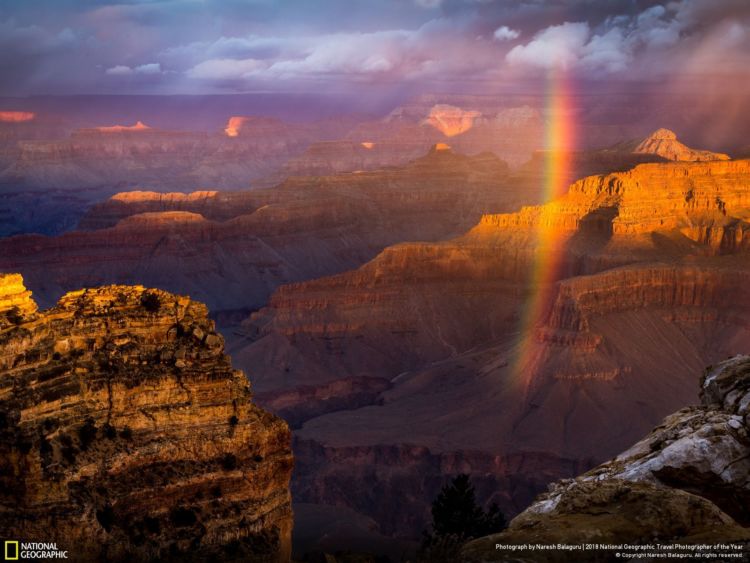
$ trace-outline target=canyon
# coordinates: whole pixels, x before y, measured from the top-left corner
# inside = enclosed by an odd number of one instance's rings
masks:
[[[17,144],[18,154],[12,163],[0,172],[0,183],[36,188],[74,189],[124,186],[189,189],[209,185],[219,188],[235,189],[248,186],[253,180],[270,173],[292,156],[301,153],[312,141],[341,136],[352,126],[346,119],[305,124],[290,124],[274,118],[248,116],[230,117],[224,130],[212,132],[158,129],[140,121],[133,125],[108,125],[77,129],[64,139],[20,140]]]
[[[55,237],[32,235],[0,239],[0,269],[24,272],[27,282],[44,305],[50,305],[66,290],[109,283],[140,283],[190,295],[207,303],[213,311],[254,309],[266,303],[269,294],[280,284],[323,276],[360,266],[388,245],[407,240],[438,240],[461,234],[486,214],[513,209],[539,201],[549,154],[538,152],[525,166],[512,171],[505,162],[486,152],[466,157],[445,143],[437,143],[424,154],[403,165],[318,176],[324,170],[350,167],[351,161],[335,167],[327,161],[320,169],[303,169],[313,176],[293,176],[270,188],[237,191],[201,190],[188,193],[138,190],[117,193],[108,200],[91,205],[74,231]],[[661,160],[660,156],[616,149],[574,152],[563,183],[584,175],[622,170],[641,162]],[[18,221],[27,222],[29,214],[45,216],[38,203],[61,210],[51,192],[37,193],[23,191],[23,213],[6,208],[9,229]],[[276,129],[276,123],[244,117],[230,142],[240,142],[249,130]],[[97,131],[81,134],[85,136],[148,136],[155,143],[164,133],[144,127],[112,133]],[[368,154],[380,145],[374,141],[372,147],[349,145],[359,152]],[[390,162],[387,156],[372,163]],[[110,157],[122,161],[116,150]]]
[[[159,191],[188,191],[209,186],[228,190],[247,189],[279,169],[289,158],[300,154],[314,141],[338,138],[352,127],[352,120],[345,118],[298,124],[287,123],[274,118],[251,116],[236,116],[228,119],[225,130],[211,131],[167,130],[154,127],[140,121],[133,125],[110,125],[70,129],[49,118],[40,117],[27,123],[0,123],[0,236],[28,232],[55,234],[72,229],[86,210],[94,203],[126,189],[149,189]]]
[[[107,286],[68,293],[52,308],[40,312],[18,274],[2,274],[0,284],[0,536],[30,542],[54,542],[75,561],[208,560],[282,562],[290,559],[292,515],[289,481],[293,464],[287,423],[253,404],[249,383],[243,373],[233,368],[204,305],[191,299],[140,286]]]
[[[396,244],[353,272],[278,287],[267,306],[251,315],[230,345],[238,366],[264,365],[265,369],[254,378],[258,401],[292,421],[298,466],[292,486],[296,502],[342,507],[373,519],[385,534],[415,539],[429,518],[429,504],[449,473],[471,473],[480,497],[512,515],[525,507],[551,475],[572,477],[619,452],[654,426],[663,416],[694,401],[697,391],[686,379],[704,366],[744,350],[750,340],[747,252],[750,160],[646,163],[626,171],[587,177],[572,184],[565,195],[544,205],[526,207],[515,213],[487,214],[464,235],[448,241]],[[387,499],[400,503],[408,497],[408,509],[389,511]]]
[[[124,190],[156,191],[243,190],[275,186],[294,176],[316,176],[401,166],[425,154],[434,145],[445,141],[457,152],[473,155],[491,151],[517,171],[516,181],[535,188],[544,171],[545,154],[537,152],[545,146],[544,131],[554,117],[535,96],[508,96],[424,95],[409,100],[381,117],[354,114],[303,120],[287,120],[260,114],[216,115],[216,111],[182,100],[174,107],[164,107],[160,99],[136,111],[129,100],[123,98],[120,124],[107,124],[95,100],[88,100],[83,107],[73,98],[65,101],[38,100],[38,111],[12,110],[18,103],[2,110],[0,122],[0,237],[31,232],[52,235],[72,230],[90,205]],[[637,148],[657,114],[633,112],[618,101],[607,99],[608,110],[596,98],[580,97],[570,110],[580,116],[577,146],[564,148],[573,152],[574,165],[567,182],[586,175],[624,169],[639,162],[652,161],[654,146],[674,144],[673,140],[654,141],[623,160],[624,154]],[[615,151],[598,149],[630,138],[639,139]],[[225,99],[226,112],[238,107]],[[689,126],[673,116],[672,121]],[[190,114],[179,114],[190,106]],[[614,119],[611,106],[618,108]]]
[[[0,540],[6,559],[130,563],[313,563],[646,562],[659,556],[585,544],[726,544],[744,549],[738,558],[672,545],[668,559],[750,560],[750,0],[389,0],[385,2],[234,0],[6,0],[0,3]]]
[[[6,324],[37,347],[33,328],[54,321],[65,332],[109,330],[141,331],[145,295],[200,311],[197,357],[174,345],[195,327],[168,329],[163,319],[147,318],[165,334],[136,337],[136,345],[149,350],[163,338],[164,409],[180,409],[180,387],[190,396],[211,382],[183,380],[188,358],[207,362],[201,369],[238,384],[206,308],[163,291],[187,295],[206,303],[227,335],[227,351],[253,383],[255,403],[289,422],[294,437],[271,415],[257,414],[253,429],[268,441],[291,439],[297,463],[290,491],[300,509],[300,553],[330,545],[340,548],[352,537],[366,538],[366,551],[391,553],[411,547],[429,520],[429,505],[449,475],[469,472],[482,504],[496,502],[509,517],[522,511],[549,482],[581,474],[631,444],[668,413],[694,401],[696,391],[685,375],[744,349],[750,339],[747,255],[750,161],[688,147],[666,128],[644,136],[637,121],[612,129],[584,122],[591,146],[537,150],[548,116],[520,97],[502,107],[459,98],[440,100],[425,97],[376,121],[304,125],[237,115],[216,132],[169,131],[146,124],[78,128],[61,141],[15,141],[18,151],[3,172],[7,185],[47,186],[38,199],[55,208],[51,193],[70,198],[81,220],[56,219],[49,230],[62,235],[24,234],[0,239],[0,271],[20,271],[25,278],[6,278]],[[96,444],[116,425],[102,414],[82,414],[59,433],[20,429],[32,452],[51,444],[53,460],[75,474],[79,449],[91,467],[102,465],[80,441],[92,418]],[[150,529],[129,512],[114,512],[125,524],[115,532],[148,554],[186,549],[188,533],[171,517]],[[291,515],[286,496],[272,517],[244,525],[248,537],[237,541],[251,551],[268,539],[273,552],[288,553]],[[104,339],[69,361],[66,349],[40,353],[37,362],[94,370],[100,344],[111,357],[121,357],[120,345]],[[204,534],[208,552],[225,549],[224,534],[203,521],[214,518],[200,492],[191,502],[190,534]],[[553,161],[567,162],[556,181],[570,187],[565,195],[542,204],[542,189]],[[279,492],[291,468],[290,454],[278,441],[275,455],[285,458],[274,486]],[[112,513],[115,500],[93,496],[87,517]],[[34,223],[6,206],[3,226]],[[227,399],[258,413],[245,388]],[[211,425],[230,442],[237,423]],[[127,343],[122,365],[138,366]],[[254,464],[255,454],[242,449],[242,463]],[[43,313],[29,300],[25,285],[33,291]],[[197,471],[215,472],[208,457]],[[129,421],[149,408],[119,415]],[[13,193],[29,202],[33,189]],[[109,455],[119,445],[107,443],[100,451]]]
[[[271,189],[232,192],[203,191],[190,193],[125,192],[93,207],[81,221],[79,230],[56,237],[25,235],[0,239],[0,270],[21,272],[40,302],[50,306],[64,291],[110,283],[140,283],[188,295],[207,303],[213,311],[254,309],[266,303],[269,294],[282,283],[319,277],[360,266],[388,245],[404,240],[437,240],[464,232],[485,213],[515,208],[527,196],[510,181],[507,165],[489,153],[471,157],[436,149],[404,166],[366,172],[307,178],[293,178]]]

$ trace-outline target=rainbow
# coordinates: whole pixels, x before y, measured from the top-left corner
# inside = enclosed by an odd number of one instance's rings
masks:
[[[553,283],[561,274],[562,256],[559,251],[560,231],[549,223],[549,214],[551,210],[548,205],[540,214],[536,228],[536,247],[529,279],[530,296],[526,303],[521,322],[520,341],[513,369],[516,380],[528,384],[538,359],[536,352],[534,330],[545,317],[554,297]],[[571,167],[571,153],[576,146],[575,129],[568,79],[563,69],[551,69],[547,77],[545,148],[545,165],[543,179],[543,203],[548,204],[566,193]]]

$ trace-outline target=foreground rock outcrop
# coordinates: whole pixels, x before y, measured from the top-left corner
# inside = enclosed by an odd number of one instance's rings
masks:
[[[750,374],[750,356],[738,356],[707,369],[702,378],[699,406],[685,408],[669,416],[647,436],[616,458],[576,478],[555,483],[528,508],[513,520],[505,532],[470,542],[463,550],[466,561],[506,560],[509,551],[495,549],[495,544],[517,544],[600,543],[609,544],[670,543],[730,543],[750,545]],[[610,555],[595,552],[576,554],[576,561],[605,561]],[[546,561],[568,561],[570,556],[558,552],[545,554]],[[514,561],[537,561],[534,556],[514,555]]]
[[[75,561],[216,560],[285,561],[289,559],[292,518],[289,482],[292,466],[289,429],[283,421],[253,405],[246,377],[232,366],[205,306],[187,298],[137,286],[110,286],[67,293],[52,310],[37,312],[18,275],[0,275],[0,536],[28,542],[54,542]]]

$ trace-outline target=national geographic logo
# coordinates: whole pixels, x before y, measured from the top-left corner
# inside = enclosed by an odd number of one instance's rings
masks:
[[[28,543],[16,541],[6,541],[4,545],[4,557],[6,561],[28,560],[51,559],[68,559],[68,554],[67,550],[59,550],[56,543]]]

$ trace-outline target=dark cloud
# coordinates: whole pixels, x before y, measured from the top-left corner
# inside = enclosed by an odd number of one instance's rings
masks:
[[[3,75],[1,94],[142,92],[147,93],[176,92],[186,93],[290,89],[309,87],[346,90],[366,85],[407,84],[410,89],[439,84],[478,89],[541,75],[558,66],[593,79],[635,80],[734,73],[746,81],[750,66],[750,4],[745,0],[606,0],[383,0],[377,3],[367,0],[122,0],[117,2],[96,0],[5,0],[0,6],[0,71]]]

